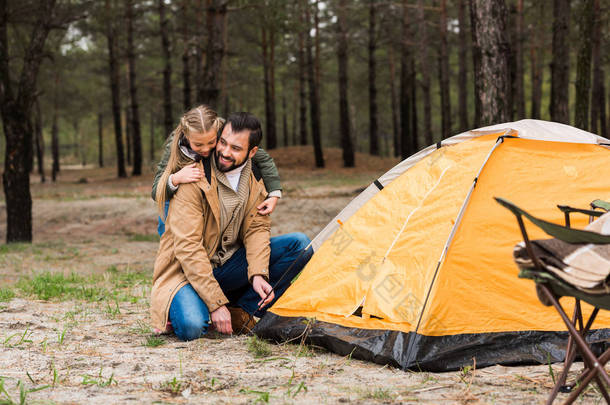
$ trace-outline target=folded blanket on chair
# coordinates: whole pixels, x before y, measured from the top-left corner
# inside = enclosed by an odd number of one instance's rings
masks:
[[[610,245],[602,244],[572,244],[556,239],[531,240],[534,254],[549,273],[582,291],[592,294],[605,294],[610,293]],[[529,257],[524,241],[516,245],[513,253],[515,261],[521,269],[529,271],[539,271],[535,266],[533,260]],[[610,234],[610,214],[609,212],[587,226],[584,230],[605,234]]]

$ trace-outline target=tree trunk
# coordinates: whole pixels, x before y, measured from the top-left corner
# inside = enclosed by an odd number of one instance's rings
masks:
[[[103,148],[103,115],[102,113],[98,113],[98,164],[100,168],[104,167]]]
[[[540,119],[541,115],[542,84],[543,80],[543,60],[542,31],[539,27],[539,24],[532,24],[529,37],[530,49],[531,88],[531,111],[530,116],[534,119]],[[541,22],[543,20],[545,11],[544,2],[537,2],[534,6],[538,17]]]
[[[299,137],[301,145],[307,145],[307,117],[306,94],[306,78],[307,72],[305,54],[305,45],[304,32],[308,33],[309,22],[305,20],[307,13],[305,8],[309,6],[302,0],[297,0],[301,9],[299,12],[301,27],[298,34],[298,44],[299,48],[297,54],[298,58],[298,73],[299,109]]]
[[[604,136],[598,132],[598,124],[600,105],[600,89],[602,88],[603,78],[600,55],[601,35],[601,31],[600,27],[601,23],[600,18],[600,7],[599,0],[594,0],[593,11],[594,19],[594,23],[592,35],[592,52],[593,78],[591,98],[591,110],[590,131],[592,132]]]
[[[282,113],[283,131],[284,147],[285,147],[289,145],[289,139],[287,117],[287,106],[285,90],[285,85],[281,88],[283,89],[282,94]]]
[[[198,95],[199,101],[210,106],[210,107],[218,111],[219,105],[221,66],[225,52],[223,38],[224,26],[226,22],[227,8],[228,0],[207,0],[207,47],[206,60],[204,68],[202,86]]]
[[[514,97],[516,93],[516,83],[517,79],[516,70],[516,54],[515,50],[516,34],[515,19],[516,21],[516,6],[509,0],[508,9],[507,25],[508,31],[507,38],[508,36],[508,67],[509,77],[508,81],[509,85],[508,89],[508,93],[506,97],[508,106],[508,114],[507,121],[513,121],[514,117],[516,98]]]
[[[346,0],[339,0],[339,6],[337,16],[337,32],[338,36],[337,41],[338,71],[339,95],[339,110],[340,132],[343,159],[345,167],[354,167],[355,163],[354,150],[352,143],[348,96],[348,42],[347,37],[346,6]]]
[[[59,78],[56,72],[54,82],[53,113],[51,134],[52,140],[51,139],[52,162],[52,181],[56,183],[57,175],[60,171],[59,150],[58,125],[58,94]]]
[[[127,164],[132,165],[133,142],[132,131],[132,126],[131,111],[129,107],[125,107],[125,140],[127,147]]]
[[[45,183],[46,179],[44,169],[44,143],[42,127],[42,115],[38,98],[37,97],[35,104],[36,109],[34,125],[35,141],[37,159],[38,167],[38,172],[41,178],[41,183]]]
[[[306,29],[306,36],[307,69],[308,71],[307,77],[309,90],[310,108],[311,126],[311,130],[313,142],[316,167],[321,168],[325,166],[321,141],[320,127],[321,125],[318,85],[316,82],[313,51],[313,41],[308,29]],[[311,23],[311,19],[309,6],[305,0],[304,4],[305,10],[305,16],[307,27],[310,27]],[[316,37],[318,34],[316,31]]]
[[[401,61],[400,84],[400,111],[401,133],[400,145],[401,149],[401,158],[405,159],[413,154],[412,145],[413,145],[412,136],[412,120],[413,120],[411,103],[412,91],[412,87],[415,83],[412,83],[411,66],[411,62],[412,58],[409,51],[408,42],[411,36],[409,32],[408,5],[408,0],[403,0],[402,36],[401,47]]]
[[[593,4],[594,0],[583,0],[579,16],[579,37],[580,48],[578,53],[577,62],[576,92],[575,113],[575,126],[584,130],[588,130],[589,122],[589,106],[591,82],[592,37],[595,20]]]
[[[376,25],[375,4],[375,0],[369,0],[369,40],[368,44],[369,62],[369,123],[369,153],[372,155],[379,155],[378,129],[377,116],[377,103],[376,72],[376,61],[375,57],[376,45]]]
[[[158,6],[160,21],[160,30],[162,54],[164,63],[163,72],[163,98],[164,124],[165,134],[171,134],[173,127],[173,119],[171,93],[171,76],[172,72],[171,61],[171,55],[169,33],[169,22],[166,17],[165,0],[158,0]]]
[[[10,76],[9,61],[12,56],[9,51],[8,30],[8,7],[7,0],[0,0],[0,110],[5,139],[5,165],[3,175],[3,185],[7,212],[6,243],[23,241],[32,242],[32,200],[30,190],[30,178],[28,166],[32,156],[32,127],[30,118],[36,95],[36,81],[44,53],[44,46],[51,27],[51,19],[54,13],[55,1],[47,0],[38,5],[36,19],[24,50],[20,74],[17,83],[16,92]]]
[[[507,23],[507,10],[504,0],[470,0],[472,34],[474,46],[475,88],[475,99],[478,107],[477,116],[480,121],[475,126],[496,124],[508,121],[511,115],[512,105],[507,102],[507,97],[510,93],[509,70],[509,46],[506,33]]]
[[[225,117],[229,115],[231,111],[230,108],[230,96],[227,89],[227,70],[228,60],[230,56],[229,48],[228,43],[228,34],[229,16],[228,14],[225,23],[223,27],[222,38],[224,51],[226,55],[226,61],[221,64],[221,83],[220,96],[222,99],[222,103]]]
[[[411,136],[411,147],[412,153],[416,153],[419,149],[418,115],[417,108],[417,99],[416,73],[415,62],[414,58],[411,58],[410,61],[409,78],[410,86],[411,93],[410,94],[409,104],[411,107],[411,130],[410,128]]]
[[[297,79],[294,83],[292,102],[292,110],[291,133],[291,145],[297,145],[298,143],[297,133],[298,129],[297,125],[299,120],[298,116],[299,112],[299,85],[300,77],[298,81]]]
[[[181,27],[183,47],[182,60],[183,100],[183,108],[185,112],[191,108],[191,99],[190,66],[189,67],[190,60],[191,42],[190,44],[189,32],[188,28],[190,23],[187,17],[189,13],[188,6],[190,0],[183,0],[181,8],[182,10],[182,20]],[[173,125],[172,125],[169,132],[165,130],[165,137],[168,137],[173,129]]]
[[[448,138],[451,134],[452,129],[451,118],[450,87],[450,75],[449,60],[447,38],[447,19],[446,0],[440,0],[440,42],[439,65],[439,75],[441,107],[442,123],[442,138]]]
[[[117,169],[119,178],[123,178],[127,177],[122,136],[121,115],[120,90],[120,82],[119,69],[116,51],[116,29],[114,25],[113,15],[110,4],[110,0],[106,0],[107,24],[106,34],[108,47],[109,59],[109,74],[111,91],[112,107],[115,135],[115,141],[117,153]]]
[[[155,148],[156,150],[155,141],[155,114],[153,110],[151,108],[150,113],[150,162],[154,162],[155,160]]]
[[[133,26],[134,22],[133,7],[133,0],[127,1],[127,51],[129,74],[129,87],[131,107],[131,132],[133,152],[133,160],[132,175],[137,176],[142,174],[142,151],[141,132],[139,112],[139,107],[137,97],[137,93],[135,55],[133,40]],[[166,100],[163,101],[165,105]]]
[[[554,20],[553,25],[552,50],[551,75],[551,91],[550,110],[551,120],[554,121],[569,124],[569,54],[569,34],[570,12],[570,0],[554,0],[553,13]]]
[[[322,98],[321,94],[322,88],[320,79],[321,75],[320,58],[320,42],[319,15],[319,0],[314,0],[314,12],[313,14],[315,35],[314,40],[314,61],[315,83],[318,90],[318,101],[320,104]]]
[[[204,56],[203,43],[204,39],[203,28],[204,24],[203,17],[205,14],[204,2],[209,0],[197,0],[195,9],[192,13],[196,15],[195,22],[195,67],[194,77],[195,87],[195,103],[202,103],[200,98],[203,91],[203,60]],[[190,105],[186,109],[186,110],[190,109]]]
[[[418,12],[418,16],[419,52],[419,68],[421,76],[421,87],[423,96],[424,114],[424,137],[426,145],[429,145],[433,143],[431,108],[430,71],[432,64],[429,57],[428,31],[426,26],[426,22],[423,1],[419,0],[417,8]]]
[[[276,119],[275,114],[275,99],[274,95],[275,91],[274,80],[274,28],[268,24],[263,20],[261,26],[261,41],[263,65],[264,98],[265,102],[266,145],[267,149],[273,149],[277,147]]]
[[[524,23],[523,0],[517,0],[515,30],[516,32],[514,48],[515,53],[516,73],[515,89],[514,96],[516,105],[515,107],[517,119],[525,119],[524,76],[523,45],[524,37]]]
[[[388,48],[388,61],[390,77],[390,81],[389,85],[390,89],[391,105],[391,111],[393,135],[393,156],[397,157],[400,156],[400,120],[399,109],[397,100],[396,81],[395,63],[392,49],[390,45]]]
[[[467,65],[467,53],[468,49],[467,28],[466,5],[466,0],[459,0],[458,5],[458,14],[459,30],[458,39],[459,43],[458,54],[459,65],[458,82],[458,96],[460,131],[460,133],[469,129],[468,117],[467,98],[468,79],[467,74],[468,70]]]

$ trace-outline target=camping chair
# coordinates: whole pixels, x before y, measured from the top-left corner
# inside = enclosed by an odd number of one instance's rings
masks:
[[[540,256],[541,249],[534,244],[541,241],[530,241],[523,221],[525,217],[555,239],[570,244],[610,244],[610,235],[603,235],[599,233],[569,228],[570,214],[574,212],[581,213],[594,217],[600,216],[605,212],[592,210],[586,210],[563,206],[557,206],[565,214],[566,226],[559,225],[536,218],[508,201],[497,197],[498,202],[515,214],[524,239],[525,248],[531,262],[531,267],[519,265],[520,271],[519,277],[533,279],[536,283],[536,291],[541,302],[547,306],[554,306],[568,328],[569,336],[563,370],[546,403],[551,404],[559,392],[571,392],[565,403],[570,404],[575,401],[591,381],[595,381],[606,401],[610,405],[610,397],[606,387],[610,387],[610,377],[603,366],[610,360],[610,348],[600,356],[596,357],[586,337],[600,309],[610,310],[610,290],[590,290],[578,288],[558,276],[557,267],[551,272],[549,263],[542,260]],[[573,384],[565,385],[569,370],[576,357],[576,352],[580,353],[585,365],[584,369]],[[563,296],[575,297],[575,305],[572,320],[568,316],[558,300]],[[581,308],[581,300],[593,305],[594,309],[588,320],[584,320]],[[592,204],[592,208],[610,208],[603,205],[601,201],[597,200]]]

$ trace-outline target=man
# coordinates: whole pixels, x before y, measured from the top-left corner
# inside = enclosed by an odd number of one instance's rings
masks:
[[[153,327],[161,332],[170,331],[170,325],[181,340],[195,339],[206,333],[210,323],[221,333],[232,334],[241,325],[232,322],[236,316],[242,321],[251,316],[262,316],[266,310],[285,290],[311,257],[312,249],[305,250],[310,241],[304,234],[296,233],[270,238],[270,217],[259,214],[257,208],[265,199],[267,194],[260,177],[252,169],[251,159],[257,151],[262,135],[260,121],[250,113],[234,113],[229,116],[219,138],[214,156],[199,163],[206,174],[206,178],[194,183],[182,184],[171,201],[166,225],[155,263],[151,296],[151,312]]]

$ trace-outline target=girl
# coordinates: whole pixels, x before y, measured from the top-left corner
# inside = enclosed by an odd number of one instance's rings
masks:
[[[180,119],[180,123],[168,138],[162,159],[158,164],[152,189],[152,197],[157,203],[158,207],[164,218],[167,214],[170,200],[180,184],[195,182],[200,180],[204,177],[205,173],[197,167],[196,162],[210,157],[216,147],[217,137],[224,124],[224,120],[218,116],[216,112],[206,105],[201,105],[186,112]],[[257,207],[261,215],[267,215],[273,212],[278,200],[281,196],[281,184],[278,171],[272,159],[263,149],[259,148],[252,160],[254,165],[260,172],[268,193],[267,199]],[[164,233],[165,227],[162,217],[159,217],[158,232],[160,236]]]

